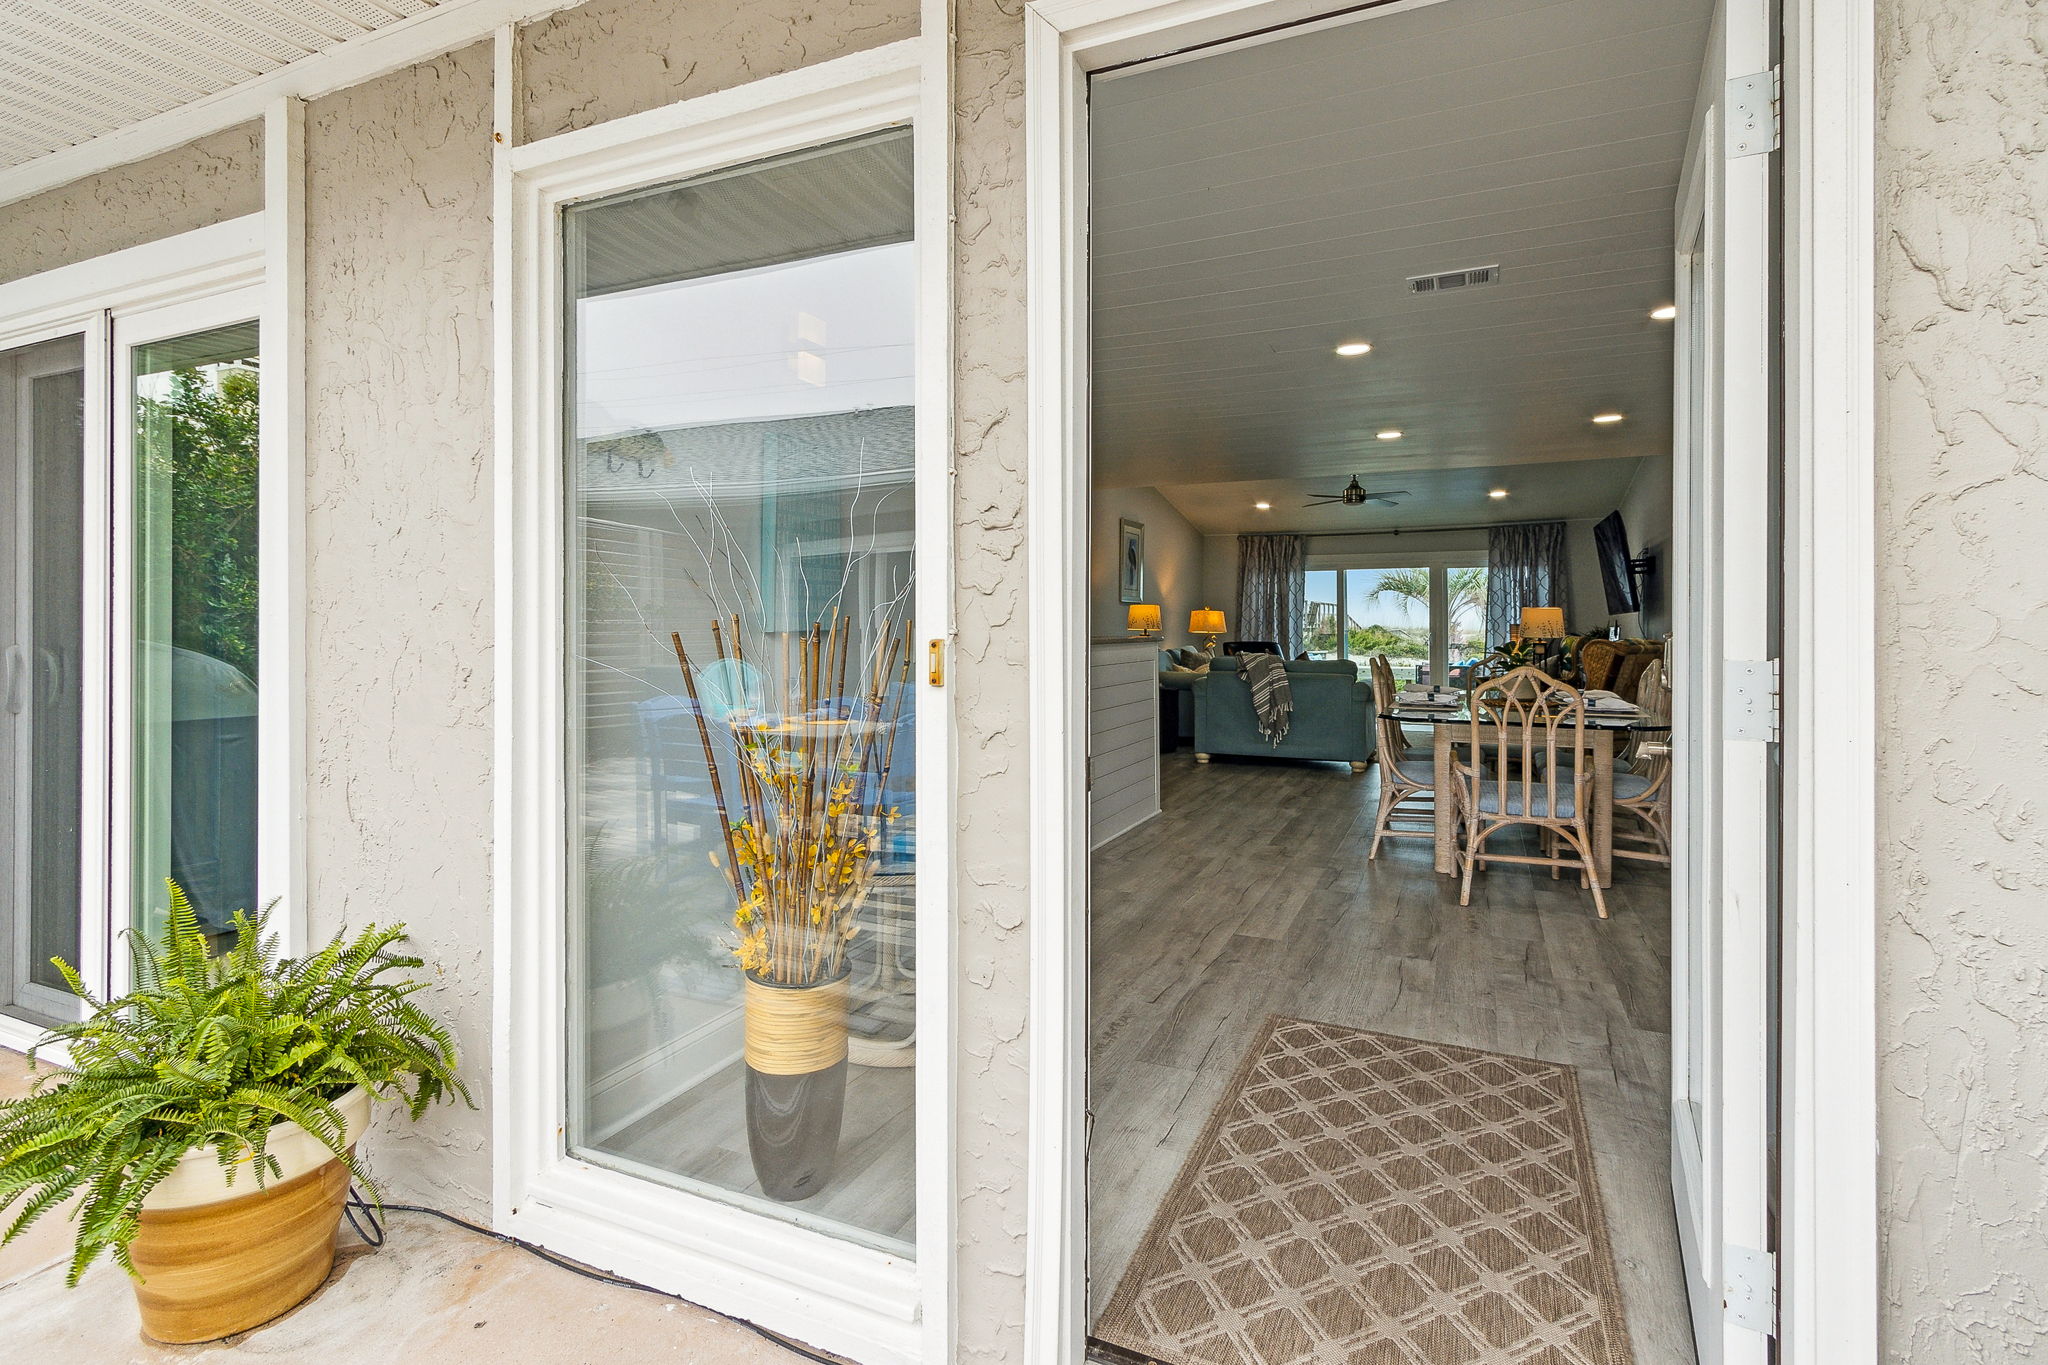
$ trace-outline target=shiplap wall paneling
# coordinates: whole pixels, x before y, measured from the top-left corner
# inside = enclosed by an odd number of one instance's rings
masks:
[[[1157,642],[1150,641],[1095,643],[1090,655],[1090,752],[1092,764],[1090,795],[1091,847],[1097,847],[1160,814],[1158,732],[1159,718]]]

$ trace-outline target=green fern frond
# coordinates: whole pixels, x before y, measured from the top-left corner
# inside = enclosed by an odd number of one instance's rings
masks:
[[[329,1150],[375,1198],[375,1184],[345,1146],[346,1124],[335,1102],[352,1087],[403,1100],[415,1120],[433,1103],[472,1098],[459,1078],[452,1035],[409,999],[424,983],[380,978],[420,968],[421,960],[389,951],[404,940],[403,926],[370,925],[299,959],[285,959],[264,915],[235,915],[232,943],[216,957],[182,888],[168,882],[169,909],[160,938],[128,934],[134,988],[116,1001],[98,1001],[68,964],[56,964],[89,1011],[82,1021],[55,1029],[42,1042],[67,1042],[74,1071],[54,1082],[40,1076],[28,1097],[0,1103],[0,1213],[16,1208],[0,1246],[22,1234],[50,1209],[75,1196],[79,1199],[70,1283],[104,1253],[133,1274],[129,1251],[144,1200],[188,1152],[210,1150],[232,1182],[249,1177],[260,1188],[280,1171],[268,1145],[276,1124],[295,1122]]]

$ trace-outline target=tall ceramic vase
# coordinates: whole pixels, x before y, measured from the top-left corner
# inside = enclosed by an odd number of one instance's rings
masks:
[[[817,1194],[830,1178],[841,1133],[848,1062],[847,1033],[848,976],[844,972],[834,980],[810,985],[780,985],[746,977],[744,1005],[747,1127],[751,1159],[764,1192],[778,1201],[796,1202]]]

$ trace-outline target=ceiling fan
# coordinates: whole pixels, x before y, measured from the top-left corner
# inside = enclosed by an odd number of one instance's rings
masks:
[[[1354,474],[1342,492],[1326,495],[1311,495],[1314,500],[1303,506],[1308,507],[1336,504],[1348,506],[1359,506],[1371,501],[1390,506],[1397,506],[1395,499],[1408,496],[1408,490],[1369,491],[1362,486]]]

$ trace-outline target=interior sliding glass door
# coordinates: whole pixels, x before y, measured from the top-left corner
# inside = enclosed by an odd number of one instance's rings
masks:
[[[85,422],[86,338],[65,335],[0,354],[0,574],[0,791],[0,1009],[44,1025],[76,1016],[76,1004],[54,962],[81,963],[83,767],[89,466]]]
[[[1398,683],[1405,685],[1461,685],[1465,665],[1484,652],[1485,568],[1453,557],[1432,556],[1420,564],[1342,562],[1311,568],[1306,572],[1307,650],[1316,659],[1350,659],[1363,669],[1373,656],[1386,655]]]

